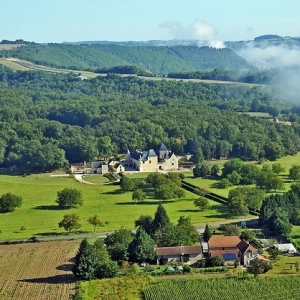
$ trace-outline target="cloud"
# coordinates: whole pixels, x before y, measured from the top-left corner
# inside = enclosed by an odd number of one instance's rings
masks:
[[[225,43],[216,40],[217,30],[211,25],[201,20],[198,19],[186,26],[179,22],[166,21],[166,22],[159,24],[160,28],[169,30],[170,34],[176,39],[190,40],[194,40],[198,41],[199,45],[206,45],[217,48],[223,48]]]

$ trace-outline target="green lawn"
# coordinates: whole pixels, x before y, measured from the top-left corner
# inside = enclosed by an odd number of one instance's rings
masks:
[[[277,260],[274,262],[272,262],[273,269],[267,272],[266,275],[267,276],[281,276],[282,274],[297,275],[295,274],[300,275],[300,271],[297,272],[295,266],[295,264],[297,261],[300,266],[300,257],[292,257],[284,255],[279,255]]]
[[[91,175],[87,176],[83,176],[83,179],[88,182],[100,184],[108,183],[110,182],[108,178],[104,176],[100,175]]]
[[[121,192],[120,187],[115,185],[89,185],[76,182],[74,178],[56,177],[50,177],[46,174],[42,175],[33,175],[25,177],[2,175],[0,177],[0,194],[11,192],[23,197],[23,203],[22,207],[11,213],[1,214],[0,223],[0,240],[24,238],[27,238],[33,235],[41,236],[54,235],[65,233],[63,229],[58,227],[58,223],[62,218],[64,214],[76,213],[80,216],[82,225],[81,230],[85,232],[90,232],[94,229],[87,221],[87,217],[97,214],[104,221],[110,222],[103,227],[98,229],[99,232],[107,232],[116,230],[122,227],[130,229],[134,227],[134,221],[142,214],[147,214],[154,215],[159,201],[149,198],[146,199],[145,203],[136,203],[131,200],[131,192],[125,193]],[[210,202],[213,207],[209,210],[201,212],[196,209],[193,203],[197,196],[187,191],[185,199],[166,202],[165,207],[172,222],[176,223],[181,215],[190,216],[193,223],[203,223],[222,222],[228,217],[226,207],[218,203]],[[55,201],[58,191],[66,187],[70,187],[78,189],[82,191],[84,203],[82,207],[65,210],[59,210]]]

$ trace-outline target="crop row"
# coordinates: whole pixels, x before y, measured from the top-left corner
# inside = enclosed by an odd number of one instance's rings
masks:
[[[0,258],[1,262],[0,269],[0,299],[29,299],[68,299],[75,286],[74,279],[71,269],[71,265],[70,260],[74,255],[78,246],[79,241],[63,241],[59,242],[52,242],[12,245],[0,245]]]
[[[165,280],[155,285],[151,285],[145,289],[144,294],[145,300],[169,300],[174,299],[175,294],[177,300],[233,300],[231,299],[263,300],[270,299],[275,300],[280,299],[285,300],[300,299],[300,276],[285,276],[287,277],[273,278],[263,278],[243,280],[238,280],[230,278],[218,279],[183,279]]]

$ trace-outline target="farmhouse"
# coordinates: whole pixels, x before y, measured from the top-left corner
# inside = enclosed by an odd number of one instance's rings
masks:
[[[241,265],[249,265],[249,262],[255,258],[266,260],[266,258],[258,254],[257,250],[247,242],[245,240],[241,240],[238,236],[223,236],[221,237],[211,237],[208,242],[208,253],[209,257],[219,256],[221,258],[227,263],[232,263],[235,261],[239,261]]]
[[[166,146],[162,143],[158,150],[151,149],[146,151],[141,152],[136,150],[132,151],[133,152],[128,152],[123,163],[126,166],[132,167],[139,171],[153,171],[166,170],[164,171],[178,170],[178,159],[173,152],[168,150]]]
[[[202,259],[202,253],[200,245],[198,246],[187,246],[165,247],[160,247],[156,248],[157,258],[157,263],[160,264],[164,264],[172,262],[184,262],[188,264],[192,264],[197,262],[198,260]]]

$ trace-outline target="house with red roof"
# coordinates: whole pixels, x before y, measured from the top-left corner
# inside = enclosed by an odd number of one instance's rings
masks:
[[[227,264],[236,262],[234,261],[239,261],[241,265],[249,265],[249,262],[256,257],[260,259],[269,260],[258,253],[258,251],[246,241],[241,239],[237,236],[214,236],[209,239],[208,244],[208,256],[211,257],[218,256],[223,259]]]

